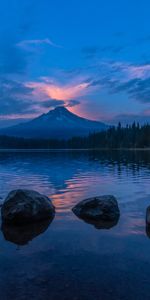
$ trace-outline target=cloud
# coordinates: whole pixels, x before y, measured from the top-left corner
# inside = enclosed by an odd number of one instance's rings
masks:
[[[29,114],[40,114],[45,112],[49,109],[62,105],[70,108],[81,104],[83,99],[96,91],[100,93],[101,91],[106,90],[113,94],[124,93],[133,99],[140,101],[142,103],[150,103],[150,65],[148,64],[139,65],[122,62],[110,61],[101,61],[98,66],[95,67],[94,71],[88,73],[84,75],[81,70],[81,74],[74,73],[74,76],[63,76],[63,80],[59,81],[52,77],[41,77],[39,80],[22,82],[8,79],[0,78],[0,100],[1,104],[0,107],[1,115],[16,115],[29,116]],[[62,77],[62,72],[60,72],[60,77]],[[57,72],[57,78],[59,77]]]
[[[40,106],[42,107],[49,108],[55,108],[59,106],[72,107],[73,107],[80,104],[80,101],[78,100],[71,100],[67,101],[52,99],[47,99],[47,100],[40,102]]]
[[[116,81],[116,83],[114,83],[114,85],[112,89],[112,91],[116,93],[121,92],[125,92],[131,97],[134,99],[138,100],[139,102],[146,103],[150,103],[150,78],[146,79],[133,79],[128,81],[124,83],[120,83]]]
[[[16,44],[16,46],[24,50],[29,51],[33,51],[35,50],[37,46],[46,45],[53,46],[51,47],[61,48],[61,46],[56,44],[51,40],[48,38],[44,38],[46,39],[38,39],[26,40],[20,41],[20,42]]]
[[[52,99],[48,99],[44,101],[43,101],[39,104],[41,107],[50,108],[54,108],[60,106],[65,106],[65,101],[61,100]]]
[[[138,123],[143,124],[150,123],[150,109],[148,110],[146,110],[140,113],[135,114],[133,113],[119,114],[114,117],[110,120],[109,119],[109,123],[113,124],[117,124],[119,122],[123,123],[122,124],[122,125],[131,124],[134,122],[140,122]]]
[[[116,71],[119,71],[123,73],[127,76],[127,79],[136,79],[134,78],[144,79],[150,76],[150,65],[149,63],[141,64],[133,65],[135,64],[123,63],[115,63],[112,65],[115,69],[116,67]]]
[[[51,108],[56,108],[54,107],[60,106],[73,107],[80,104],[79,100],[73,99],[78,95],[82,95],[85,88],[86,90],[87,83],[81,83],[64,86],[54,83],[54,79],[53,81],[45,77],[45,82],[37,82],[31,83],[8,79],[0,77],[0,119],[7,120],[24,118],[22,119],[29,119],[38,115],[44,113]],[[56,94],[56,98],[52,97]]]
[[[71,100],[67,102],[66,107],[72,107],[76,106],[80,104],[80,101],[78,100]]]
[[[149,103],[150,101],[150,65],[149,63],[141,64],[133,64],[126,62],[114,62],[108,61],[106,62],[101,62],[99,66],[100,70],[101,69],[100,73],[99,78],[95,79],[96,80],[91,81],[91,85],[99,85],[102,89],[106,89],[111,93],[125,93],[131,98],[137,100],[142,103]]]
[[[34,118],[41,114],[46,112],[48,110],[46,109],[54,108],[60,105],[66,106],[66,102],[61,100],[51,99],[46,99],[46,95],[42,95],[42,99],[40,94],[39,96],[35,92],[34,88],[27,86],[26,82],[22,82],[4,78],[0,78],[0,120],[13,120],[18,119],[18,120],[22,119],[26,120]],[[71,103],[68,100],[67,104]]]
[[[87,94],[89,92],[90,88],[90,83],[85,80],[87,79],[79,79],[74,79],[74,81],[66,84],[61,84],[51,80],[52,79],[46,78],[44,78],[44,81],[34,82],[29,82],[28,81],[27,86],[33,88],[35,96],[36,95],[40,95],[42,99],[44,96],[44,95],[49,97],[51,99],[62,100],[66,101],[68,100],[77,98]]]
[[[16,81],[4,78],[0,78],[0,116],[4,115],[21,113],[30,112],[31,102],[30,98],[32,95],[32,88],[26,87],[23,83]]]

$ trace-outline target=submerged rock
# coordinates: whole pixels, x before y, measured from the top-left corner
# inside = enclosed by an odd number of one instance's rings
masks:
[[[25,245],[39,235],[43,233],[47,230],[49,226],[52,221],[52,218],[51,220],[41,221],[43,222],[38,222],[27,225],[18,226],[10,224],[3,223],[2,226],[1,230],[2,230],[5,240],[9,241],[18,245]]]
[[[2,207],[2,203],[3,205],[2,200],[4,198],[0,197],[0,207]]]
[[[23,190],[19,189],[17,190],[11,191],[6,198],[2,206],[1,212],[2,216],[2,221],[6,223],[12,223],[18,225],[22,224],[26,224],[53,218],[55,213],[55,209],[50,199],[46,196],[39,193],[35,191],[29,190]]]
[[[150,226],[146,225],[145,231],[148,238],[150,238]]]
[[[146,212],[146,233],[149,238],[150,238],[150,206],[148,206]]]
[[[148,206],[146,212],[146,225],[149,226],[150,226],[150,206]]]
[[[117,201],[114,196],[109,195],[106,195],[102,196],[91,198],[84,200],[79,203],[72,209],[73,211],[78,217],[100,229],[105,228],[110,228],[116,225],[119,219],[120,215],[120,213]]]

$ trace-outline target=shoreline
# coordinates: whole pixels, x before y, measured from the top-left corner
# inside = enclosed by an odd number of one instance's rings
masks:
[[[70,149],[69,148],[67,149],[49,149],[9,149],[5,148],[7,149],[0,149],[0,153],[5,152],[37,152],[46,152],[44,153],[53,152],[83,152],[100,151],[135,151],[133,152],[140,151],[150,151],[150,148],[115,148],[111,149],[107,148],[95,148],[83,149],[85,148],[77,149],[74,148]]]

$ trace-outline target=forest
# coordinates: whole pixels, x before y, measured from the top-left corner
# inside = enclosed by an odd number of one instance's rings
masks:
[[[105,131],[90,133],[88,136],[82,137],[77,136],[67,140],[63,139],[33,139],[29,139],[17,137],[4,136],[4,135],[0,136],[0,149],[111,149],[134,148],[150,148],[150,125],[146,124],[141,126],[137,123],[134,122],[132,125],[128,125],[123,128],[120,122],[117,127],[113,126]]]

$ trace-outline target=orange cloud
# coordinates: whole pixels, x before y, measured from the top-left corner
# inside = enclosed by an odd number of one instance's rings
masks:
[[[40,97],[41,94],[41,101],[42,99],[42,94],[44,97],[44,95],[52,99],[61,100],[65,101],[66,100],[70,100],[84,95],[88,93],[87,88],[89,87],[89,83],[85,82],[81,83],[66,85],[63,86],[59,84],[43,82],[31,82],[26,85],[29,87],[30,87],[34,89],[33,93],[36,95],[37,93]]]

